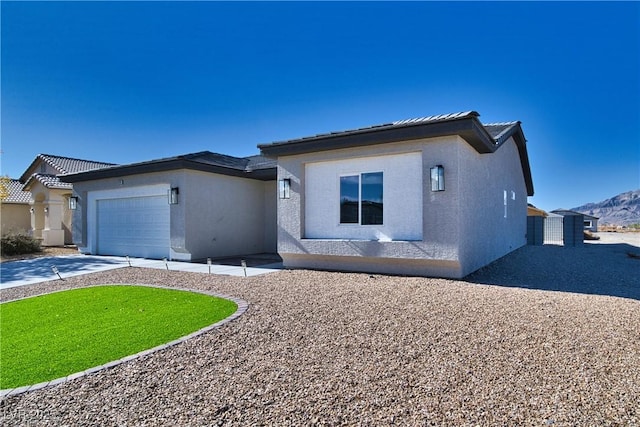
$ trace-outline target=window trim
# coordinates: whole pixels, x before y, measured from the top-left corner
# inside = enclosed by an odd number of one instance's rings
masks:
[[[385,225],[384,212],[384,170],[377,170],[375,171],[355,172],[339,174],[338,179],[338,226],[342,227],[346,226],[370,227],[379,227]],[[382,222],[377,224],[363,224],[362,221],[363,218],[362,213],[362,176],[368,174],[382,174],[382,187],[383,191],[382,204]],[[357,177],[358,179],[358,209],[357,213],[358,217],[358,222],[342,222],[342,178],[351,177]]]

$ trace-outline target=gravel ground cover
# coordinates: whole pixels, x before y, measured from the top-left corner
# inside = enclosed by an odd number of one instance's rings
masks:
[[[65,246],[63,247],[43,247],[41,252],[34,253],[30,254],[22,254],[18,255],[6,256],[4,254],[0,254],[0,263],[5,262],[20,260],[31,259],[41,257],[50,256],[54,256],[75,255],[79,254],[78,249],[74,246]]]
[[[519,276],[505,259],[475,274],[476,283],[452,280],[306,271],[286,271],[249,278],[218,276],[136,268],[127,268],[2,291],[2,301],[59,289],[107,283],[143,283],[215,291],[245,299],[251,305],[243,316],[217,330],[168,349],[57,386],[3,399],[0,412],[2,425],[296,425],[555,425],[640,425],[640,300],[611,296],[617,282],[640,285],[629,278],[640,265],[640,261],[624,262],[596,280],[606,279],[597,293],[598,284],[583,283],[595,292],[575,293],[532,288],[480,284],[492,274],[503,280]],[[597,271],[604,267],[588,257],[604,255],[592,248],[539,251],[526,246],[509,257],[521,263],[522,280],[532,284],[528,271],[558,258]],[[575,267],[558,270],[550,284],[585,280],[588,276],[575,274]]]

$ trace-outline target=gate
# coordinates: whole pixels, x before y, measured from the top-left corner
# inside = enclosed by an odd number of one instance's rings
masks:
[[[550,213],[546,217],[532,216],[527,216],[527,245],[562,245],[566,247],[572,247],[579,246],[583,244],[584,223],[582,214],[561,215]]]
[[[561,245],[563,244],[563,216],[555,214],[550,213],[547,217],[544,218],[544,244]]]

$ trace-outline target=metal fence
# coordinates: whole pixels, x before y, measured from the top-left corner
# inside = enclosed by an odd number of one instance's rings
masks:
[[[544,218],[544,226],[543,224],[544,232],[544,244],[563,245],[563,216],[551,214]]]
[[[527,245],[561,245],[567,247],[573,247],[582,245],[584,238],[584,227],[582,215],[567,215],[563,216],[552,213],[545,217],[537,216],[527,216]]]

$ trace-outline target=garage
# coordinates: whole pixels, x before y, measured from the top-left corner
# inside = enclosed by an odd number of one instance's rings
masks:
[[[169,257],[170,249],[170,209],[166,195],[154,195],[152,196],[104,199],[97,200],[97,233],[96,252],[101,255],[113,255],[160,259],[164,257]]]

